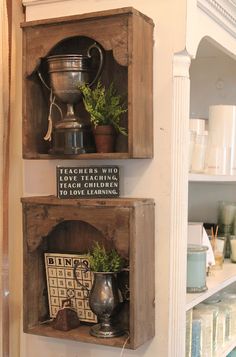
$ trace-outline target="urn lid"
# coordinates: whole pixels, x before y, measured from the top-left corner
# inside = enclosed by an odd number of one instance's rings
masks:
[[[191,244],[190,243],[187,247],[187,252],[190,253],[200,253],[208,250],[208,247],[206,246]]]

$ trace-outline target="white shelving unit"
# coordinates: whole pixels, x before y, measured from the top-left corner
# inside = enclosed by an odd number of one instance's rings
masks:
[[[226,342],[224,346],[215,352],[214,357],[226,357],[228,353],[229,354],[236,346],[236,339],[234,338],[233,337],[230,341]]]
[[[236,5],[234,1],[227,1],[197,0],[196,5],[206,16],[203,21],[204,25],[197,30],[193,27],[189,25],[189,47],[193,49],[196,44],[195,40],[198,36],[197,50],[192,50],[195,54],[190,66],[190,117],[203,118],[208,119],[208,109],[210,105],[220,104],[231,105],[236,105],[236,97],[234,89],[236,85],[236,52],[235,48],[236,38]],[[236,175],[212,175],[197,173],[188,173],[189,188],[188,193],[188,217],[190,221],[196,221],[216,223],[218,206],[219,201],[223,200],[236,202]],[[186,311],[192,308],[218,292],[236,282],[236,266],[226,259],[222,270],[213,270],[211,274],[207,279],[208,291],[198,294],[187,294],[186,299]],[[236,338],[234,338],[216,351],[214,357],[226,357],[228,353],[232,351],[236,345]],[[226,24],[230,17],[230,26]],[[206,26],[210,26],[208,30]],[[192,31],[196,31],[195,35]]]
[[[223,265],[223,269],[221,270],[213,270],[212,269],[211,274],[207,279],[207,285],[208,289],[207,291],[203,293],[191,294],[187,294],[186,301],[186,311],[192,308],[211,296],[228,286],[235,282],[236,282],[236,264],[231,263],[229,260],[226,260]]]
[[[236,181],[236,176],[234,175],[211,175],[194,173],[190,173],[189,176],[189,182],[208,182],[227,183],[235,183]]]

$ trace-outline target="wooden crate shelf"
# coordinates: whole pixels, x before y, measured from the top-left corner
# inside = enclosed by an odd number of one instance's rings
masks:
[[[28,333],[41,336],[57,338],[77,341],[91,343],[98,344],[115,347],[122,347],[126,341],[128,335],[124,335],[120,337],[106,339],[102,338],[97,338],[90,335],[89,331],[90,327],[85,325],[81,325],[80,328],[75,329],[65,332],[53,329],[49,324],[43,324],[32,328],[29,328]],[[126,348],[131,348],[131,344],[127,341]]]
[[[82,51],[95,41],[102,47],[105,55],[104,67],[102,72],[101,79],[104,84],[108,84],[113,80],[119,93],[125,96],[128,110],[124,115],[122,125],[127,128],[128,136],[118,135],[115,154],[106,155],[106,158],[151,158],[153,154],[153,21],[149,18],[131,7],[46,20],[33,21],[22,23],[23,35],[23,155],[24,159],[67,159],[71,157],[64,155],[50,155],[51,144],[43,139],[47,129],[47,121],[49,106],[49,92],[42,86],[37,73],[38,67],[47,80],[48,73],[45,59],[48,55]],[[104,159],[104,154],[92,154],[72,155],[72,159]],[[75,109],[84,115],[84,119],[89,120],[84,111],[82,102],[77,104]],[[63,104],[58,102],[64,111]]]
[[[120,254],[129,261],[129,279],[130,299],[125,304],[118,317],[119,320],[129,332],[130,339],[126,347],[135,349],[153,337],[155,333],[155,314],[154,299],[155,293],[154,278],[154,203],[152,199],[119,198],[115,199],[59,199],[54,196],[45,196],[43,197],[30,197],[22,198],[23,211],[24,267],[23,297],[24,303],[24,332],[32,334],[121,347],[126,339],[127,335],[117,338],[98,339],[89,335],[89,327],[83,324],[75,330],[64,332],[54,330],[48,323],[41,323],[49,320],[49,312],[46,292],[47,288],[43,258],[44,252],[87,253],[95,240],[109,247],[115,247]]]

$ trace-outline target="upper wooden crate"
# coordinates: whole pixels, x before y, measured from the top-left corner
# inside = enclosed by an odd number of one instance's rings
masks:
[[[151,158],[153,154],[153,21],[149,18],[131,7],[119,9],[38,21],[26,22],[22,24],[23,36],[23,157],[27,159],[91,159]],[[105,84],[114,81],[119,92],[125,96],[128,109],[122,124],[128,129],[128,137],[120,136],[117,141],[116,152],[107,154],[96,153],[75,155],[49,155],[50,144],[43,139],[47,129],[47,121],[49,106],[49,94],[43,87],[38,76],[37,71],[38,67],[47,80],[47,69],[43,60],[49,55],[62,53],[66,50],[78,48],[82,49],[95,41],[100,44],[105,54],[105,61],[101,79]],[[82,104],[77,104],[80,111]]]
[[[106,246],[116,248],[119,253],[129,261],[129,287],[130,297],[128,302],[118,316],[120,322],[129,332],[129,341],[125,347],[135,349],[153,337],[155,333],[155,315],[154,298],[155,294],[154,277],[155,268],[154,257],[154,203],[152,199],[119,198],[115,199],[75,199],[71,200],[65,199],[61,200],[53,196],[45,197],[27,197],[22,199],[23,207],[24,264],[23,287],[24,317],[24,331],[28,333],[45,336],[113,346],[122,347],[127,337],[123,336],[114,338],[97,338],[89,335],[89,326],[82,324],[78,328],[65,332],[54,329],[46,322],[49,316],[47,297],[45,272],[43,256],[45,252],[76,253],[85,254],[90,250],[94,240]]]

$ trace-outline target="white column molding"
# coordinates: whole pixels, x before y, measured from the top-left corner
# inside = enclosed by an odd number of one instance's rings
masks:
[[[235,39],[236,37],[236,1],[234,0],[197,0],[197,6],[216,22],[225,30],[231,34]]]
[[[188,55],[186,51],[181,52],[181,53],[174,55],[173,68],[173,77],[180,77],[189,78],[189,68],[191,60],[190,55]]]
[[[187,240],[187,216],[188,194],[188,149],[188,134],[189,114],[190,92],[189,65],[191,61],[190,57],[185,51],[174,56],[173,65],[173,104],[172,127],[171,170],[172,174],[171,209],[170,246],[170,307],[169,330],[169,356],[174,357],[185,356],[185,315],[186,293],[186,262]]]

